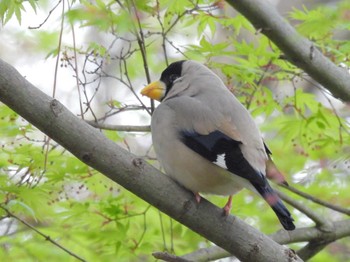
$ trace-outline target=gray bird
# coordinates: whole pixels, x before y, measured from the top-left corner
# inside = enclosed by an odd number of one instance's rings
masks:
[[[273,178],[282,183],[286,183],[283,177],[271,161],[270,152],[264,143],[256,124],[247,110],[227,88],[219,77],[202,64],[194,61],[179,61],[171,64],[162,72],[160,80],[152,83],[142,89],[141,94],[161,102],[152,115],[151,125],[153,144],[158,159],[167,174],[173,179],[194,193],[198,203],[200,199],[199,192],[226,196],[230,197],[224,208],[226,214],[230,213],[232,196],[244,187],[249,189],[263,197],[271,207],[286,230],[291,230],[295,229],[291,215],[278,196],[268,183],[266,177]]]

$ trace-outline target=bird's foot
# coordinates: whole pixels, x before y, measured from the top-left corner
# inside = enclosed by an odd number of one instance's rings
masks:
[[[232,195],[230,195],[226,204],[223,208],[224,212],[224,213],[227,217],[230,213],[232,206]]]
[[[195,198],[197,203],[199,204],[201,200],[201,197],[197,191],[195,194],[194,192]]]

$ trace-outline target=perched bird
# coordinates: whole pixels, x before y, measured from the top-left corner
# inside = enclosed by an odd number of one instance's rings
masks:
[[[224,208],[226,214],[230,213],[232,196],[244,187],[249,189],[262,196],[271,207],[286,230],[291,230],[295,229],[291,215],[278,196],[268,183],[266,177],[272,176],[281,183],[287,183],[274,165],[270,157],[270,152],[264,143],[256,124],[247,110],[227,88],[218,76],[206,67],[198,62],[187,60],[174,62],[162,72],[160,80],[152,83],[142,89],[141,94],[161,102],[152,115],[151,126],[154,148],[159,161],[167,174],[176,181],[194,193],[198,203],[200,199],[199,192],[219,195],[230,196]]]

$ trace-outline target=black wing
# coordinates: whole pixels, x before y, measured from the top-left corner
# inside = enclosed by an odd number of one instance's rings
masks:
[[[241,142],[234,140],[226,135],[219,131],[215,131],[207,135],[202,135],[195,132],[182,131],[181,136],[182,142],[192,150],[208,160],[214,163],[218,160],[219,157],[224,157],[226,168],[234,174],[249,180],[257,191],[266,201],[272,208],[276,214],[284,228],[287,230],[291,230],[295,229],[295,225],[293,223],[293,219],[290,213],[276,193],[271,187],[263,174],[253,168],[244,157],[240,147]],[[267,155],[272,154],[265,144],[265,148]]]
[[[218,160],[219,157],[223,157],[224,159],[227,170],[238,176],[242,177],[248,180],[253,183],[260,185],[265,185],[266,181],[265,176],[258,171],[253,168],[250,164],[244,157],[240,147],[241,142],[234,140],[226,135],[219,131],[215,131],[206,135],[202,135],[194,132],[182,131],[181,136],[182,142],[189,148],[208,160],[214,163]]]

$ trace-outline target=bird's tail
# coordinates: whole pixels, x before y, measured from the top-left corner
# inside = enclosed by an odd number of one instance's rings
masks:
[[[295,229],[295,225],[293,223],[294,219],[292,217],[290,213],[276,193],[271,187],[267,181],[266,180],[266,184],[264,186],[257,184],[252,184],[259,193],[271,207],[276,214],[280,222],[284,228],[284,229],[289,230],[293,230]]]

